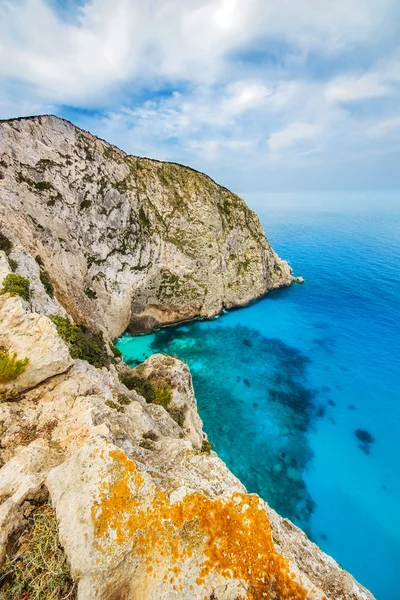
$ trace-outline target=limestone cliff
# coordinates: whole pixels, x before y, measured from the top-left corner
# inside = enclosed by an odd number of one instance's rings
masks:
[[[373,596],[286,519],[282,519],[260,497],[249,493],[210,448],[197,409],[189,368],[177,359],[159,353],[132,370],[113,352],[108,340],[130,326],[137,330],[196,316],[213,316],[224,306],[240,305],[274,287],[291,283],[290,267],[276,256],[265,239],[257,218],[239,199],[200,174],[182,167],[131,157],[53,116],[0,123],[0,599],[81,600],[298,600],[373,600]]]
[[[257,217],[239,197],[218,185],[207,176],[180,165],[131,156],[53,115],[0,122],[0,220],[33,256],[40,256],[55,288],[58,299],[74,320],[95,329],[102,329],[114,338],[129,328],[133,331],[143,331],[165,324],[196,317],[213,317],[225,308],[243,305],[273,288],[290,284],[292,280],[290,267],[276,255],[266,239]]]

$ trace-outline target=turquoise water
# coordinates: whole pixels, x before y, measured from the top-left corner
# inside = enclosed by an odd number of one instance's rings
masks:
[[[400,212],[342,211],[320,212],[273,211],[260,216],[271,243],[280,255],[288,260],[305,279],[305,284],[274,292],[246,308],[231,312],[211,321],[190,323],[137,338],[122,336],[117,345],[132,365],[159,351],[177,355],[188,362],[192,370],[199,411],[208,434],[220,456],[251,492],[257,492],[279,512],[301,526],[324,550],[332,555],[362,583],[371,589],[379,600],[394,600],[400,597],[396,578],[400,565],[400,392]]]

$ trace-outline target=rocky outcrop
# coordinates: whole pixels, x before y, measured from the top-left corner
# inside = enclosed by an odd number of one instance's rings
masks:
[[[203,450],[205,437],[197,411],[189,368],[179,360],[163,355],[155,355],[132,371],[122,363],[100,369],[80,360],[69,360],[32,388],[31,381],[21,384],[18,398],[0,404],[0,495],[0,563],[4,558],[10,541],[23,529],[30,510],[48,497],[55,508],[59,524],[60,535],[77,587],[77,600],[193,600],[206,598],[225,600],[275,598],[288,599],[372,600],[372,596],[293,525],[280,517],[257,496],[249,494],[213,451]],[[3,295],[2,314],[18,315],[18,326],[0,330],[0,344],[13,344],[28,354],[26,342],[32,334],[32,325],[40,321],[52,340],[57,334],[47,316],[31,312],[30,305]],[[127,375],[135,381],[164,381],[171,393],[166,407],[146,401],[142,395],[124,385]],[[38,354],[36,368],[47,367],[46,353]],[[58,342],[63,353],[63,341]]]
[[[239,197],[218,185],[207,176],[180,165],[129,156],[120,150],[63,120],[52,115],[0,122],[0,220],[7,232],[34,256],[40,256],[55,288],[56,297],[75,321],[94,329],[103,329],[111,337],[116,337],[129,328],[133,331],[145,331],[165,324],[197,317],[213,317],[223,309],[243,305],[272,289],[292,283],[291,268],[276,255],[266,239],[258,218]]]

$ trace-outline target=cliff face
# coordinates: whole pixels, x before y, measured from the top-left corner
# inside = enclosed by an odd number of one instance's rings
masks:
[[[40,256],[55,288],[57,298],[75,320],[93,329],[102,329],[114,338],[129,328],[133,331],[144,331],[164,324],[197,317],[213,317],[223,309],[243,305],[273,288],[291,284],[291,268],[276,255],[266,240],[258,218],[238,196],[219,186],[208,177],[183,166],[130,156],[54,115],[0,122],[0,218],[9,233],[17,237],[33,256]]]
[[[372,595],[288,521],[280,517],[256,495],[249,494],[211,449],[199,418],[189,368],[178,359],[156,354],[133,370],[112,354],[108,339],[92,333],[99,328],[112,337],[127,327],[144,328],[198,315],[211,316],[225,306],[239,305],[275,286],[291,283],[290,267],[278,259],[263,236],[257,217],[237,198],[205,177],[182,167],[132,158],[54,116],[1,123],[0,199],[0,600],[26,597],[89,600],[299,600],[373,600]],[[73,324],[67,317],[90,327],[91,333]]]

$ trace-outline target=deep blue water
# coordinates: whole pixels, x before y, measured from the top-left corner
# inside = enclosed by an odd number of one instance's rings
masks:
[[[188,362],[192,370],[199,411],[208,434],[220,456],[251,492],[257,492],[279,512],[304,528],[315,541],[375,594],[378,600],[394,600],[400,597],[397,579],[400,561],[400,211],[346,211],[335,212],[290,211],[259,213],[271,244],[306,280],[305,284],[270,293],[261,301],[208,322],[194,322],[137,338],[123,336],[117,344],[127,361],[142,360],[157,351],[175,354]]]

